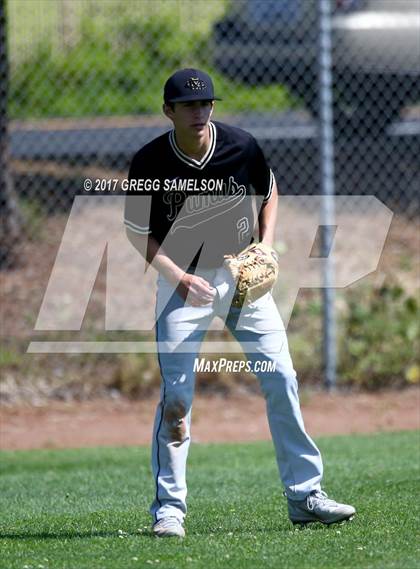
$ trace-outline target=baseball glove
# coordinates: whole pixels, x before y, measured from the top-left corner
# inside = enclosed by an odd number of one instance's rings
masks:
[[[268,292],[273,286],[278,276],[278,254],[269,246],[262,243],[257,244],[253,243],[247,247],[237,255],[226,255],[224,263],[236,283],[236,290],[233,298],[232,305],[240,309],[244,304],[250,304]]]

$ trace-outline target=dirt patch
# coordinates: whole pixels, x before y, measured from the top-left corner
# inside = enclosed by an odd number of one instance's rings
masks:
[[[137,265],[138,255],[130,245],[118,248],[118,283],[113,292],[113,318],[119,318],[106,332],[105,323],[107,256],[103,257],[80,330],[64,325],[62,331],[35,329],[35,325],[67,222],[67,215],[41,216],[34,210],[30,216],[31,228],[21,246],[21,255],[13,269],[1,271],[1,338],[3,342],[0,397],[10,405],[45,405],[50,400],[83,400],[113,395],[113,390],[129,397],[148,393],[160,382],[156,356],[139,359],[136,354],[40,354],[26,353],[30,341],[133,341],[154,339],[153,332],[140,338],[139,330],[153,330],[155,291],[155,276],[151,271],[137,279],[123,273],[122,268]],[[407,294],[417,294],[419,289],[419,261],[417,252],[420,245],[419,220],[395,215],[376,271],[363,279],[363,284],[379,287],[385,282],[401,284]],[[313,227],[309,221],[311,211],[301,211],[283,199],[280,208],[277,242],[283,248],[281,277],[276,288],[283,308],[283,298],[294,300],[296,275],[307,274],[305,263],[313,236],[308,228]],[[305,287],[298,295],[301,317],[293,316],[289,332],[307,331],[294,340],[298,356],[292,354],[302,385],[312,385],[319,380],[322,371],[314,353],[319,353],[320,334],[319,289]],[[98,200],[98,207],[84,209],[78,218],[79,230],[72,241],[74,251],[83,251],[86,243],[96,243],[97,228],[121,228],[122,213]],[[84,270],[70,261],[65,292],[71,298],[76,297],[80,282],[84,282]],[[349,216],[342,222],[353,223],[354,255],[348,254],[357,263],[358,251],[363,251],[369,237],[358,226],[356,213],[351,220]],[[237,383],[242,386],[245,382],[234,376],[223,381],[219,373],[218,377],[202,378],[211,390],[215,387],[229,390]],[[403,361],[399,367],[399,378],[392,377],[387,385],[400,385],[406,381],[404,374],[411,363]],[[339,289],[337,296],[337,309],[343,311],[345,290]],[[220,341],[221,321],[215,320],[212,329],[215,333],[214,340]],[[309,282],[317,283],[318,268],[314,264]],[[67,313],[60,304],[56,314],[65,319]],[[71,310],[77,310],[81,303],[73,302]],[[254,378],[245,381],[253,390]],[[132,294],[134,281],[136,285],[136,294]],[[352,290],[357,290],[359,282],[353,285]],[[281,314],[287,321],[287,311]],[[142,321],[138,326],[138,316]]]
[[[158,399],[154,398],[146,401],[132,402],[124,400],[111,401],[107,400],[78,403],[52,403],[43,408],[25,407],[3,408],[1,415],[1,428],[0,449],[22,449],[108,446],[149,445],[151,440],[154,414]],[[300,396],[303,414],[307,431],[313,436],[420,429],[420,388],[411,388],[400,391],[387,391],[376,393],[327,394],[322,392],[302,391]],[[193,405],[192,423],[192,441],[205,443],[270,440],[270,435],[265,410],[265,403],[262,397],[247,395],[240,395],[230,398],[197,396]]]

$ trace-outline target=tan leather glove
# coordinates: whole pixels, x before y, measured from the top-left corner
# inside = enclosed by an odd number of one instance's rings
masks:
[[[263,243],[252,244],[247,247],[237,255],[226,255],[224,263],[227,268],[236,282],[236,290],[233,298],[232,305],[238,308],[253,302],[271,290],[278,276],[278,256],[274,249]]]

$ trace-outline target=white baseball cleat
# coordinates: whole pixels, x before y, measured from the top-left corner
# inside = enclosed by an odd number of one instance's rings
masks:
[[[293,524],[297,524],[304,525],[313,522],[320,522],[327,525],[334,523],[352,519],[356,512],[355,508],[351,505],[341,504],[329,499],[326,493],[320,490],[313,490],[304,500],[296,501],[288,499],[288,507],[289,517]]]
[[[156,537],[185,537],[185,531],[181,521],[174,516],[169,516],[163,518],[159,520],[153,525],[152,530]]]

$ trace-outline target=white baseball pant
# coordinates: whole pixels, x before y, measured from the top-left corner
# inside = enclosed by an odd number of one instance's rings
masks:
[[[224,266],[217,269],[202,269],[196,272],[216,288],[217,294],[213,302],[205,306],[194,307],[186,303],[163,277],[159,275],[156,308],[156,331],[159,363],[162,377],[161,394],[155,417],[152,448],[152,468],[156,486],[156,493],[150,511],[155,521],[167,516],[177,516],[182,522],[187,511],[186,463],[190,442],[190,427],[195,378],[193,367],[203,339],[212,319],[219,315],[242,346],[249,361],[253,364],[258,360],[275,361],[275,371],[257,373],[266,402],[268,420],[273,441],[280,475],[287,495],[290,499],[301,500],[313,490],[319,489],[323,471],[322,459],[318,448],[305,431],[299,403],[296,375],[289,352],[286,334],[283,323],[271,294],[267,294],[248,306],[241,309],[230,308],[234,287],[230,276]]]

